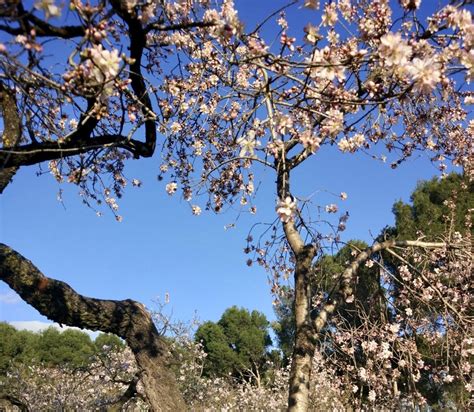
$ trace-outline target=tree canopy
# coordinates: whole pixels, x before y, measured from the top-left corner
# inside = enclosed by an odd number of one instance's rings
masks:
[[[466,216],[472,213],[474,206],[474,184],[468,176],[453,173],[442,179],[434,178],[432,180],[419,183],[411,197],[411,205],[399,201],[393,205],[393,211],[395,218],[395,232],[398,237],[406,239],[416,238],[423,234],[431,240],[438,238],[450,232],[464,233],[470,229],[472,234],[472,228],[466,227]]]
[[[43,331],[36,333],[27,330],[19,331],[7,323],[0,321],[0,370],[5,373],[10,363],[20,363],[28,365],[37,364],[48,366],[63,366],[72,368],[85,367],[92,361],[92,357],[102,350],[104,345],[112,346],[118,349],[124,349],[124,343],[114,335],[100,333],[93,342],[87,333],[81,331],[69,329],[60,331],[53,327],[49,327]]]
[[[203,345],[203,350],[208,354],[204,366],[204,372],[208,375],[224,376],[230,374],[239,378],[252,378],[252,373],[258,373],[263,367],[268,358],[267,349],[272,343],[269,334],[269,323],[263,314],[255,310],[251,312],[245,309],[234,306],[226,310],[217,323],[207,321],[196,330],[195,340]]]

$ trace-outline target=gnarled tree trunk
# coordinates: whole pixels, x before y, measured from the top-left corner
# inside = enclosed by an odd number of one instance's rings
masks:
[[[146,398],[154,411],[176,411],[185,410],[185,405],[172,372],[168,369],[169,353],[167,345],[156,329],[151,317],[143,305],[132,300],[115,301],[90,298],[81,295],[76,292],[66,283],[46,277],[27,259],[9,247],[0,243],[0,279],[4,281],[21,296],[21,298],[51,320],[61,324],[116,334],[124,339],[134,354],[137,363],[141,371],[140,377],[144,387]]]

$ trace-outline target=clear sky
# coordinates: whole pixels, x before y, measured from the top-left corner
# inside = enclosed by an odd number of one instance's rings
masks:
[[[246,267],[243,251],[246,236],[251,224],[260,221],[271,221],[274,217],[273,177],[269,174],[262,181],[268,186],[262,189],[257,200],[259,212],[255,217],[245,216],[238,220],[235,229],[224,230],[224,225],[234,222],[235,214],[231,211],[222,215],[204,213],[200,216],[192,216],[186,203],[166,194],[163,183],[156,180],[158,162],[154,159],[130,162],[126,174],[143,179],[142,188],[128,188],[120,206],[124,221],[118,224],[110,212],[98,218],[93,211],[82,204],[75,187],[67,184],[59,185],[51,175],[36,177],[36,166],[21,169],[0,200],[0,239],[30,259],[45,275],[66,281],[80,293],[93,297],[117,299],[133,298],[153,308],[153,299],[168,292],[175,319],[187,320],[192,318],[195,310],[201,320],[216,320],[228,306],[236,305],[259,310],[272,317],[272,303],[265,271],[259,267]],[[349,198],[344,204],[351,214],[345,239],[357,237],[371,241],[370,231],[376,236],[382,227],[393,222],[391,207],[394,201],[400,198],[407,200],[418,179],[433,177],[436,172],[433,166],[423,158],[413,160],[394,171],[389,166],[362,156],[342,155],[329,150],[308,162],[300,172],[298,188],[303,195],[322,189],[328,189],[336,193],[347,191]],[[43,319],[36,311],[12,296],[8,287],[3,282],[0,286],[0,319],[10,321]],[[64,190],[62,205],[56,198],[59,188]]]
[[[153,159],[129,161],[125,175],[144,181],[141,188],[128,187],[120,205],[120,213],[125,219],[119,224],[106,209],[103,217],[97,217],[93,211],[82,204],[76,187],[69,184],[59,185],[50,174],[37,177],[38,166],[22,168],[0,199],[0,241],[9,245],[31,260],[46,275],[67,282],[80,293],[91,297],[115,299],[131,298],[142,302],[153,310],[155,298],[170,294],[169,308],[175,319],[190,320],[196,311],[200,320],[217,320],[226,308],[236,305],[264,312],[269,318],[273,317],[272,302],[266,274],[262,268],[246,266],[243,251],[248,230],[253,223],[274,220],[275,194],[274,177],[270,172],[262,176],[262,187],[256,201],[259,211],[256,216],[242,216],[234,229],[224,230],[225,225],[234,222],[236,214],[231,211],[222,215],[204,214],[193,217],[186,203],[167,195],[164,189],[165,182],[157,182],[159,161],[157,156]],[[395,170],[364,155],[345,155],[326,147],[298,170],[294,193],[305,196],[319,190],[328,190],[336,194],[347,192],[348,200],[339,206],[351,213],[344,239],[359,238],[370,242],[385,225],[393,223],[391,207],[398,198],[407,201],[418,180],[430,178],[439,173],[425,157],[413,158]],[[0,321],[36,321],[45,319],[13,294],[6,284],[0,282]],[[244,21],[256,21],[264,2],[236,1]],[[323,205],[338,199],[321,192],[317,201]],[[62,204],[56,199],[59,189],[64,191]]]

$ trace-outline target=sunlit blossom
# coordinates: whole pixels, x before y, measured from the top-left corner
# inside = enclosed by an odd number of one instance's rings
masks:
[[[202,211],[201,208],[197,205],[192,205],[192,213],[197,216],[199,216],[200,215]]]
[[[260,146],[261,143],[255,138],[255,133],[249,133],[246,137],[242,137],[238,139],[237,138],[237,143],[240,147],[239,157],[255,157],[255,149]]]
[[[288,196],[283,200],[279,200],[277,204],[276,209],[277,214],[282,222],[286,223],[292,220],[297,208],[296,201],[291,198],[292,197]]]
[[[338,206],[335,204],[328,204],[330,205],[326,205],[325,208],[326,212],[331,213],[336,213],[338,210]]]
[[[38,0],[40,1],[36,1],[34,6],[36,10],[41,10],[44,12],[46,19],[48,19],[52,17],[59,17],[61,14],[61,9],[55,4],[55,0]]]
[[[171,182],[167,184],[165,188],[166,192],[170,195],[173,195],[177,190],[177,188],[178,186],[176,182]]]
[[[414,89],[422,93],[430,93],[437,85],[441,80],[441,74],[440,65],[432,58],[426,59],[414,58],[412,62],[408,67],[408,72],[414,82]]]
[[[394,33],[390,32],[380,38],[379,54],[385,66],[389,67],[398,66],[402,66],[408,63],[412,50],[402,38],[400,33]]]

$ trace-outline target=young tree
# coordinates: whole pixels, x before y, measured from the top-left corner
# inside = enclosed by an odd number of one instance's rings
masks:
[[[465,374],[469,367],[468,328],[472,314],[464,297],[467,285],[472,279],[470,255],[454,257],[442,252],[427,257],[422,254],[411,255],[404,249],[390,250],[374,255],[356,270],[353,285],[354,298],[340,304],[321,331],[316,350],[337,372],[355,392],[352,402],[357,405],[368,400],[376,407],[400,408],[400,398],[407,402],[425,400],[431,406],[450,407],[450,403],[465,408],[469,397],[469,383]],[[433,242],[448,237],[457,236],[471,239],[473,226],[466,225],[466,218],[474,208],[474,194],[471,183],[460,175],[452,174],[443,179],[420,182],[411,197],[412,205],[399,202],[394,204],[395,227],[386,227],[379,236],[379,241],[384,242],[388,234],[400,240],[420,237]],[[314,307],[320,305],[338,286],[340,275],[356,256],[369,246],[363,242],[351,241],[335,254],[321,257],[313,265],[311,276],[311,302]],[[281,290],[285,294],[278,304],[278,313],[286,313],[279,320],[291,327],[293,299],[287,300],[286,296],[292,296],[292,291]],[[378,399],[367,399],[372,392]]]
[[[292,175],[297,167],[328,147],[347,153],[366,152],[377,158],[390,161],[391,167],[396,168],[416,151],[431,153],[432,159],[445,171],[447,159],[465,168],[467,176],[472,173],[472,122],[468,123],[466,107],[473,99],[465,84],[471,77],[472,17],[462,2],[420,13],[429,17],[420,21],[419,2],[401,1],[400,8],[381,0],[366,2],[329,2],[321,7],[322,18],[315,17],[305,28],[304,42],[290,34],[289,23],[283,14],[279,16],[279,46],[277,51],[255,31],[246,36],[238,35],[206,48],[198,50],[189,39],[178,45],[177,52],[184,51],[190,55],[189,65],[166,81],[163,90],[179,90],[179,94],[162,101],[162,106],[174,116],[162,170],[170,172],[169,193],[175,192],[179,184],[186,200],[199,192],[192,174],[198,164],[202,164],[201,185],[209,196],[205,207],[220,212],[226,202],[248,204],[255,190],[254,177],[260,163],[276,174],[277,209],[283,233],[276,226],[271,237],[248,247],[248,251],[256,251],[256,260],[274,273],[276,290],[279,278],[294,274],[295,292],[295,343],[290,381],[290,410],[304,410],[307,406],[312,360],[318,335],[325,326],[328,318],[345,301],[354,301],[353,286],[357,269],[379,251],[395,247],[437,249],[445,247],[447,242],[398,241],[390,240],[374,244],[370,249],[361,252],[342,274],[337,288],[317,308],[311,307],[310,294],[311,269],[323,247],[337,238],[346,225],[348,215],[342,215],[334,225],[335,233],[326,236],[320,224],[326,220],[322,213],[337,213],[337,205],[331,204],[321,210],[291,190]],[[318,9],[319,2],[307,1],[305,7]],[[204,81],[194,84],[191,75]],[[192,211],[200,213],[201,208],[195,204]]]
[[[255,28],[246,32],[232,1],[119,1],[83,3],[79,0],[70,1],[69,20],[56,24],[61,8],[52,1],[40,1],[28,10],[20,0],[10,0],[0,5],[1,30],[11,38],[0,46],[1,102],[4,124],[0,154],[2,191],[19,167],[45,161],[58,180],[66,179],[80,186],[85,200],[103,202],[115,211],[125,182],[122,172],[127,157],[150,157],[156,148],[158,130],[164,135],[162,173],[169,175],[166,190],[171,194],[180,189],[196,215],[202,208],[191,197],[204,193],[209,197],[205,208],[220,212],[225,204],[239,202],[253,211],[254,179],[262,164],[275,175],[277,212],[280,220],[268,241],[255,249],[259,262],[273,272],[277,291],[280,276],[295,275],[295,343],[290,380],[289,409],[304,410],[307,405],[312,360],[317,336],[340,303],[354,299],[352,286],[357,268],[381,249],[399,247],[443,248],[447,242],[428,243],[414,240],[380,242],[360,254],[344,272],[334,293],[315,309],[309,303],[312,264],[327,244],[333,242],[345,227],[348,215],[341,215],[330,237],[322,227],[323,213],[337,213],[336,204],[317,209],[291,190],[293,171],[328,147],[347,153],[364,152],[383,160],[388,159],[394,169],[417,151],[427,152],[443,171],[449,161],[465,168],[465,174],[472,174],[472,120],[469,124],[466,107],[473,99],[465,84],[473,77],[473,23],[464,1],[446,2],[437,10],[430,2],[400,0],[399,6],[387,0],[291,1]],[[159,383],[162,376],[174,387],[161,359],[165,350],[148,315],[137,302],[98,301],[81,297],[62,283],[44,277],[28,261],[4,245],[0,248],[1,278],[42,313],[59,322],[115,333],[127,340],[144,372],[143,380],[152,408],[180,405],[177,390],[168,391]],[[47,50],[59,42],[68,49],[63,60],[52,66]],[[305,25],[293,32],[284,14],[300,13]],[[278,23],[270,33],[277,41],[263,37],[263,27],[274,18]],[[299,7],[319,11],[309,16]]]

